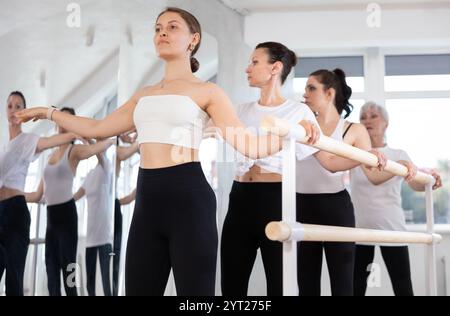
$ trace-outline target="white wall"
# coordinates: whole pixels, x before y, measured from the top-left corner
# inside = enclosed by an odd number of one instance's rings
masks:
[[[450,46],[450,8],[398,10],[384,10],[381,6],[381,28],[370,28],[367,24],[368,13],[362,5],[361,10],[317,11],[266,13],[252,14],[246,18],[245,29],[245,39],[247,43],[252,44],[269,39],[282,42],[288,46],[301,52],[313,49],[357,49],[363,47],[383,47],[387,46],[394,47],[417,46],[421,47],[428,46]]]

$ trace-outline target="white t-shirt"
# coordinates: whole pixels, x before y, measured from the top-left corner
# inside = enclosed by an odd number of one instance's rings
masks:
[[[352,170],[350,174],[351,178],[351,195],[355,210],[356,226],[358,228],[381,230],[406,231],[406,223],[403,209],[402,208],[401,189],[404,178],[397,176],[382,184],[377,186],[372,184],[367,178],[362,169],[359,167]],[[393,149],[388,147],[378,149],[384,153],[389,160],[396,161],[402,160],[411,161],[407,153],[402,150]],[[397,244],[387,244],[384,246],[400,246]]]
[[[261,121],[265,116],[274,116],[288,121],[293,124],[297,124],[303,120],[307,120],[315,122],[318,126],[315,116],[308,106],[298,101],[288,100],[280,106],[263,106],[256,102],[243,104],[237,107],[237,113],[243,124],[255,134],[260,135],[266,135],[267,133],[260,129]],[[254,160],[246,157],[236,151],[236,168],[238,176],[242,176],[248,172],[255,164],[263,169],[273,173],[282,174],[282,154],[281,152],[266,158]],[[301,160],[316,153],[318,150],[312,147],[297,143],[296,150],[297,159]]]
[[[110,164],[105,160],[105,169],[99,164],[92,170],[88,174],[82,186],[85,189],[88,206],[88,215],[87,236],[86,247],[95,247],[108,244],[112,244],[113,240],[113,213],[111,199],[111,183],[112,177]]]
[[[0,150],[0,188],[5,187],[21,191],[25,191],[25,183],[30,163],[37,159],[39,155],[36,152],[38,143],[40,138],[38,135],[26,133],[21,133]]]

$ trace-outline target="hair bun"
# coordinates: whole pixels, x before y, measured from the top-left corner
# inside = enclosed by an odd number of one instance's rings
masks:
[[[195,57],[191,57],[190,61],[191,65],[191,69],[193,73],[197,72],[198,71],[200,67],[200,63],[199,62]]]
[[[291,51],[290,50],[290,55],[292,66],[293,67],[295,67],[296,66],[298,62],[298,58],[295,52]]]

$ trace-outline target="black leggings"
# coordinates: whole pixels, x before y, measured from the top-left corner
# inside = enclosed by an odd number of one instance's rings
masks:
[[[282,187],[281,183],[244,183],[234,182],[230,197],[229,209],[224,223],[221,244],[221,269],[222,295],[227,296],[246,296],[248,291],[248,285],[258,248],[260,248],[267,281],[267,296],[282,296],[282,243],[271,241],[265,236],[265,226],[272,221],[280,221],[282,212]]]
[[[355,243],[325,242],[300,242],[298,245],[298,279],[300,295],[305,296],[319,296],[321,293],[321,278],[323,254],[324,249],[326,257],[330,278],[332,296],[353,296],[353,281],[355,254]],[[305,224],[312,224],[332,226],[351,227],[355,227],[354,208],[347,190],[334,194],[297,194],[297,220]]]
[[[171,268],[173,268],[177,294],[181,296],[214,296],[215,292],[216,265],[217,255],[217,242],[216,203],[215,194],[206,180],[200,164],[196,162],[167,168],[157,169],[140,169],[138,180],[135,209],[129,235],[126,258],[126,295],[131,296],[163,296]]]
[[[113,249],[114,253],[113,262],[113,296],[118,296],[119,286],[120,261],[121,257],[122,230],[122,224],[123,220],[120,203],[117,198],[115,201],[115,209],[114,216],[115,214],[114,225],[114,242]]]
[[[6,296],[23,296],[24,278],[24,272],[29,243],[30,221],[30,216],[24,196],[18,196],[0,202],[0,281],[6,269]]]
[[[409,255],[408,247],[380,247],[383,259],[386,265],[390,277],[394,292],[396,296],[414,296],[411,278]],[[367,280],[370,274],[370,270],[369,267],[373,262],[375,250],[375,246],[366,246],[358,245],[356,248],[355,275],[354,280],[354,286],[355,296],[364,296],[367,288]]]
[[[47,227],[46,236],[45,259],[48,278],[48,288],[50,296],[61,296],[61,272],[62,270],[65,291],[67,296],[77,296],[77,287],[75,283],[77,245],[78,241],[78,219],[76,205],[73,199],[66,203],[47,207]]]
[[[97,254],[100,262],[100,267],[102,278],[103,291],[105,296],[112,296],[111,288],[110,275],[110,261],[112,249],[112,245],[110,244],[99,246],[86,248],[86,261],[87,283],[88,296],[96,296],[96,281],[97,259]]]

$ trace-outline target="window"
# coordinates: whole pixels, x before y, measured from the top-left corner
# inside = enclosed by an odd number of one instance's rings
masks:
[[[450,150],[441,140],[450,134],[450,126],[447,121],[450,114],[450,54],[445,55],[401,55],[385,57],[386,73],[384,80],[384,86],[386,94],[386,106],[390,116],[390,124],[387,134],[388,142],[391,147],[403,149],[407,151],[414,163],[420,167],[436,168],[443,178],[444,187],[434,193],[436,221],[438,223],[450,223],[450,192],[449,188]],[[403,204],[408,220],[413,223],[426,223],[425,200],[424,194],[412,191],[405,183],[402,192]]]

